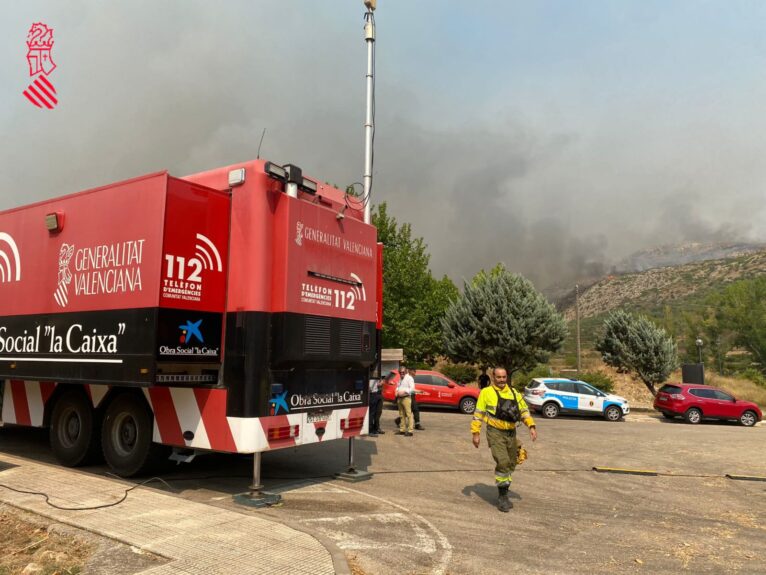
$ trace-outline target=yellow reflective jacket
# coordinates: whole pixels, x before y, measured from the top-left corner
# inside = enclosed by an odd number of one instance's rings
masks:
[[[501,391],[493,384],[481,390],[471,424],[471,433],[480,433],[482,422],[490,426],[503,430],[514,429],[515,423],[502,420],[495,417],[498,401],[497,393],[504,399],[512,399],[514,394],[519,407],[521,421],[528,427],[535,426],[534,421],[530,415],[529,409],[521,394],[507,384]]]

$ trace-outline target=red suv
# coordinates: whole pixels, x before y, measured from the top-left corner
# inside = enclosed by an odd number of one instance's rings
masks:
[[[762,420],[762,412],[756,403],[738,400],[726,392],[706,385],[680,383],[678,384],[666,384],[659,391],[654,401],[654,408],[661,412],[666,418],[673,418],[678,415],[683,416],[688,423],[696,424],[705,419],[738,420],[741,425],[750,427]]]
[[[414,380],[416,390],[422,393],[417,395],[418,406],[433,406],[454,407],[467,414],[474,413],[479,393],[478,389],[464,386],[455,382],[439,372],[424,370],[417,370]],[[395,401],[395,391],[400,377],[398,373],[392,371],[388,378],[383,382],[382,391],[383,399],[389,401]]]

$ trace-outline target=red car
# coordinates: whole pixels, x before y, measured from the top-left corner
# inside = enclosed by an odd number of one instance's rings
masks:
[[[462,413],[470,414],[474,412],[479,394],[479,389],[465,386],[455,382],[439,372],[419,369],[414,377],[416,390],[420,392],[417,396],[417,401],[420,406],[441,406],[458,408]],[[395,390],[399,380],[399,373],[391,372],[388,378],[383,382],[382,393],[384,400],[395,401]]]
[[[680,415],[689,423],[696,424],[705,419],[738,420],[741,425],[750,427],[762,420],[762,413],[757,404],[751,402],[738,400],[725,391],[705,385],[679,383],[664,385],[657,394],[654,401],[654,408],[661,412],[666,418],[673,418]]]

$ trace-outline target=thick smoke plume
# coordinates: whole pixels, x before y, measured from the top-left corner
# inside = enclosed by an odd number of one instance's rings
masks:
[[[365,52],[362,31],[362,10],[340,2],[268,2],[28,2],[6,7],[0,27],[0,128],[0,210],[161,169],[178,176],[255,157],[262,129],[267,128],[261,156],[280,162],[296,162],[309,174],[343,187],[362,178]],[[396,36],[397,22],[379,13],[374,203],[386,202],[399,222],[410,222],[429,245],[433,272],[461,281],[500,262],[532,279],[540,288],[601,274],[620,258],[642,248],[684,241],[740,240],[761,236],[763,227],[742,222],[758,222],[760,184],[766,174],[757,127],[722,148],[719,127],[655,133],[642,129],[641,110],[608,110],[592,124],[528,118],[523,108],[508,106],[483,113],[482,86],[467,91],[455,69],[453,87],[469,100],[460,105],[418,78],[417,69],[429,66],[402,48],[410,39]],[[20,95],[28,80],[24,42],[30,23],[43,19],[55,29],[56,82],[61,105],[46,113],[29,105]],[[415,22],[429,18],[428,7],[417,7],[408,16]]]

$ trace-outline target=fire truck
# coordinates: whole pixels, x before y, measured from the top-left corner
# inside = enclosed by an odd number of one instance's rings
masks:
[[[382,251],[363,208],[343,191],[304,176],[297,166],[254,160],[180,178],[161,172],[0,212],[0,371],[3,424],[49,428],[50,443],[57,460],[67,466],[83,465],[102,455],[114,473],[126,477],[144,473],[159,458],[202,450],[257,455],[270,450],[358,436],[367,432],[369,372],[376,362],[382,306]]]

